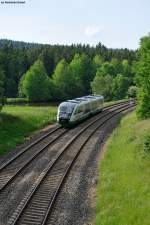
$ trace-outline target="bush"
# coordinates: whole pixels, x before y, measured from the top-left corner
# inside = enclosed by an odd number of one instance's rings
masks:
[[[140,88],[138,92],[138,101],[137,110],[137,114],[139,118],[150,118],[150,94],[148,92],[150,91],[145,90],[142,88]]]
[[[144,144],[144,150],[146,153],[150,153],[150,135],[148,135],[145,137]]]
[[[135,86],[130,86],[128,89],[128,94],[127,92],[128,96],[128,97],[135,98],[136,98],[137,91],[137,87]]]
[[[28,103],[29,102],[27,98],[7,98],[6,103],[9,105],[23,105]]]
[[[3,96],[3,98],[0,98],[0,111],[1,111],[3,106],[6,102],[6,100]]]

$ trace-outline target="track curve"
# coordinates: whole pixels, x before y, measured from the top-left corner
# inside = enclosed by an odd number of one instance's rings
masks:
[[[82,150],[84,146],[96,131],[101,127],[113,117],[122,112],[130,108],[135,107],[129,103],[125,103],[120,106],[116,109],[112,111],[107,111],[100,117],[93,120],[84,127],[68,142],[65,145],[61,150],[61,153],[55,157],[48,167],[44,169],[37,181],[35,182],[30,191],[23,199],[20,203],[12,217],[10,219],[8,224],[14,225],[19,224],[23,225],[26,224],[45,224],[48,216],[52,209],[54,203],[61,187],[66,178],[66,177],[70,170],[73,164]],[[81,136],[86,131],[86,136],[85,134]]]

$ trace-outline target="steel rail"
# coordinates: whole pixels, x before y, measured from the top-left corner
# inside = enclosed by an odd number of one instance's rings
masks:
[[[11,223],[8,223],[14,225],[18,220],[21,214],[27,205],[29,201],[32,197],[33,195],[36,191],[38,187],[46,176],[49,171],[55,164],[65,151],[81,134],[82,133],[89,127],[99,120],[105,117],[109,114],[113,113],[114,111],[112,111],[107,113],[101,118],[97,118],[97,119],[93,121],[85,127],[76,135],[63,147],[61,152],[57,157],[52,163],[50,163],[48,167],[44,169],[39,178],[32,187],[31,191],[26,195],[21,203],[21,207],[20,205],[19,210],[16,217],[16,213],[15,215],[15,218],[12,218]],[[119,113],[122,111],[126,110],[128,108],[133,107],[133,104],[132,106],[128,104],[124,104]],[[118,114],[118,112],[109,118],[109,119],[113,117],[114,115]],[[115,111],[121,109],[119,108],[115,110]],[[102,126],[102,125],[103,124],[99,125]],[[98,126],[97,130],[99,128]]]
[[[60,135],[56,137],[43,147],[36,152],[34,153],[33,151],[33,155],[28,159],[27,160],[25,164],[23,166],[19,167],[17,171],[12,174],[12,176],[6,176],[6,180],[5,178],[3,179],[0,179],[0,192],[6,188],[11,182],[11,181],[15,179],[20,172],[26,167],[37,157],[45,150],[51,145],[55,142],[58,140],[56,139],[58,139],[68,132],[68,130],[64,130],[66,131],[63,131]],[[0,173],[0,178],[1,178],[1,174]]]
[[[124,111],[128,109],[129,108],[135,107],[133,106],[129,106],[124,109],[120,110],[120,111],[115,113],[107,119],[103,121],[100,125],[97,126],[95,130],[94,129],[86,140],[80,147],[74,158],[73,158],[71,162],[66,169],[65,173],[64,173],[62,178],[57,187],[56,191],[54,192],[52,200],[50,202],[41,225],[45,225],[48,218],[48,217],[52,211],[53,208],[52,208],[55,202],[56,202],[57,196],[58,196],[62,186],[63,186],[64,183],[72,167],[82,150],[89,140],[100,127],[101,127],[111,119],[118,114],[119,114]]]
[[[3,169],[14,160],[16,159],[21,155],[32,147],[39,143],[39,142],[47,137],[51,134],[52,134],[61,128],[60,126],[59,126],[45,134],[40,137],[24,148],[20,151],[13,157],[6,162],[1,165],[0,167],[0,171]]]

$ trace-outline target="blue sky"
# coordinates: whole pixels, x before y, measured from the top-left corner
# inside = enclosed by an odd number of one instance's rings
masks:
[[[4,38],[18,40],[41,43],[60,44],[83,43],[93,45],[101,42],[108,47],[117,48],[126,48],[134,49],[138,48],[140,38],[150,32],[150,0],[75,0],[26,0],[26,4],[0,4],[0,38]]]

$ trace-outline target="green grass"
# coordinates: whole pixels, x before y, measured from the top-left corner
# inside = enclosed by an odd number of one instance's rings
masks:
[[[97,199],[96,218],[95,225],[146,225],[150,224],[150,189],[149,191],[150,183],[150,150],[145,152],[145,144],[149,150],[150,148],[150,140],[149,143],[149,147],[146,143],[150,138],[146,138],[150,135],[150,120],[138,121],[136,117],[135,112],[133,112],[122,119],[120,124],[118,128],[114,131],[111,137],[108,141],[106,145],[106,151],[102,160],[100,164],[100,170],[99,180],[97,188]]]
[[[40,107],[36,106],[7,106],[3,107],[2,112],[0,115],[0,154],[3,154],[9,151],[14,148],[18,144],[22,143],[25,139],[28,136],[34,131],[43,127],[56,121],[56,115],[57,107],[43,106]]]

